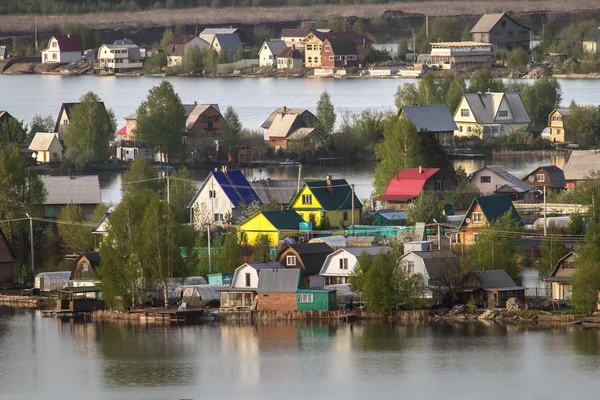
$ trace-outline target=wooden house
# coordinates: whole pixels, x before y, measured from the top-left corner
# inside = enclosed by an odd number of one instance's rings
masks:
[[[280,38],[285,42],[286,46],[292,49],[297,50],[303,50],[304,46],[303,42],[306,37],[312,32],[309,28],[283,28],[280,34]]]
[[[69,204],[79,205],[82,209],[85,216],[91,216],[96,208],[102,201],[98,176],[96,175],[89,175],[85,176],[44,176],[40,177],[44,185],[47,192],[46,200],[40,211],[41,216],[48,218],[57,218],[65,206]]]
[[[313,288],[311,289],[298,289],[296,296],[297,302],[296,306],[298,311],[332,311],[337,309],[337,293],[335,289],[317,289]]]
[[[277,57],[277,69],[298,69],[303,67],[304,59],[303,54],[299,51],[295,49],[290,47],[285,47]]]
[[[416,128],[417,132],[424,135],[435,135],[438,141],[442,145],[452,145],[454,133],[458,128],[446,104],[443,105],[407,106],[402,107],[399,111],[399,117],[405,116]]]
[[[310,283],[311,277],[318,276],[328,255],[332,253],[333,249],[325,243],[298,243],[300,244],[287,245],[277,254],[276,261],[280,262],[285,268],[297,269],[301,270],[303,283],[303,287],[311,287]]]
[[[568,300],[571,296],[572,291],[571,287],[571,283],[576,271],[576,264],[577,254],[571,251],[558,261],[554,267],[549,277],[545,281],[551,283],[552,300]]]
[[[542,191],[545,187],[548,193],[552,192],[556,193],[565,190],[566,186],[566,182],[564,172],[559,168],[553,165],[549,165],[536,168],[522,180],[534,186],[538,190]]]
[[[452,233],[452,246],[471,246],[477,239],[482,230],[488,227],[504,214],[509,213],[514,221],[520,226],[524,226],[519,215],[508,195],[492,195],[488,196],[479,196],[474,199],[465,216],[458,228],[458,232]]]
[[[314,114],[305,109],[289,109],[284,106],[274,111],[263,123],[261,127],[266,130],[265,134],[267,137],[270,146],[277,150],[281,149],[285,150],[289,140],[302,140],[313,137],[317,140],[321,136],[315,127],[318,121]]]
[[[259,53],[259,67],[276,68],[277,64],[278,57],[281,52],[286,49],[286,45],[284,41],[280,39],[272,39],[264,42],[261,47]]]
[[[282,240],[288,237],[298,237],[300,225],[304,222],[301,216],[295,210],[283,210],[279,211],[261,211],[240,224],[238,227],[239,234],[244,236],[244,240],[250,245],[255,245],[263,237],[268,237],[270,245],[275,246]]]
[[[67,284],[69,286],[77,287],[84,286],[95,286],[99,281],[96,272],[102,261],[98,252],[87,252],[85,253],[80,253],[78,257],[75,260],[73,268]]]
[[[15,257],[12,248],[5,235],[3,231],[0,228],[0,287],[7,287],[12,285],[15,281]]]
[[[409,204],[413,201],[424,191],[434,194],[442,198],[445,191],[452,190],[456,187],[456,183],[452,177],[438,168],[420,168],[406,168],[401,171],[394,177],[390,181],[383,195],[378,196],[373,199],[373,203],[380,202],[385,204],[385,208],[390,209],[403,211],[407,210]]]
[[[523,24],[517,21],[506,13],[495,13],[491,14],[484,14],[474,27],[470,31],[473,42],[483,42],[490,43],[498,48],[505,48],[509,50],[520,47],[529,51],[530,39],[530,33],[531,29]]]
[[[34,156],[37,163],[60,163],[63,158],[63,147],[58,138],[57,133],[45,133],[37,132],[34,137],[28,148],[36,153]]]
[[[321,52],[321,68],[340,69],[354,67],[358,66],[358,59],[357,61],[358,54],[355,43],[350,38],[329,38],[324,41]]]
[[[569,135],[566,129],[565,122],[570,112],[570,108],[557,108],[550,113],[548,117],[548,122],[547,129],[542,132],[542,138],[550,141],[556,143],[562,143],[569,142],[573,140]]]
[[[329,226],[350,226],[353,222],[360,225],[361,217],[362,204],[354,192],[354,198],[352,195],[353,191],[351,187],[345,179],[331,179],[329,176],[326,180],[316,181],[307,181],[291,203],[291,207],[300,214],[305,221],[321,228]],[[354,219],[352,216],[354,210]]]
[[[478,308],[505,308],[508,298],[515,298],[523,304],[525,300],[525,289],[517,285],[509,275],[503,270],[486,270],[472,273],[470,278],[462,290],[460,295],[461,301],[465,304],[473,301]]]
[[[68,34],[66,35],[58,35],[52,36],[48,42],[48,46],[47,49],[41,51],[42,63],[62,63],[81,62],[82,58],[83,46],[81,38],[77,35],[72,35]]]
[[[297,311],[296,294],[298,289],[302,287],[302,281],[300,278],[300,270],[296,269],[266,269],[261,272],[257,290],[258,298],[257,309],[260,311]]]
[[[578,182],[586,181],[593,178],[593,177],[600,169],[600,153],[596,150],[574,150],[569,153],[568,159],[563,168],[567,189],[571,190],[575,188]]]
[[[357,61],[360,65],[368,52],[372,43],[370,39],[355,32],[348,31],[346,32],[317,32],[319,31],[309,33],[302,42],[304,47],[305,61],[305,68],[322,68],[322,52],[324,44],[327,39],[351,39],[355,45],[357,52]]]
[[[273,261],[257,262],[245,263],[235,270],[231,283],[231,288],[221,292],[221,308],[230,309],[251,309],[255,303],[255,299],[257,295],[259,279],[259,274],[264,270],[271,270],[284,268],[279,262]]]
[[[482,195],[503,194],[507,195],[514,201],[534,202],[536,196],[535,187],[529,183],[520,179],[501,168],[496,166],[485,166],[474,173],[471,179],[472,184],[478,188]]]

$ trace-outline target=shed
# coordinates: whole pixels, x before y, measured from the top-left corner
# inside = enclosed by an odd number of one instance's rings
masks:
[[[299,269],[294,268],[292,269],[284,269],[262,270],[260,274],[257,292],[259,296],[258,305],[258,310],[263,311],[296,311],[296,293],[301,284],[300,273]]]
[[[229,287],[222,285],[212,285],[193,285],[181,286],[183,295],[182,298],[182,302],[186,303],[187,307],[200,307],[210,305],[210,303],[218,304],[220,299],[220,292]]]
[[[331,311],[337,309],[337,303],[336,299],[337,295],[335,289],[299,289],[296,294],[297,304],[297,311]]]
[[[206,279],[202,276],[191,276],[193,277],[188,277],[184,279],[184,285],[188,286],[191,285],[205,285],[208,283]]]
[[[347,246],[347,242],[346,237],[337,235],[339,236],[331,236],[315,238],[309,240],[308,243],[325,243],[334,250],[339,250],[337,249],[343,248]]]
[[[102,261],[98,252],[87,252],[85,253],[81,253],[75,260],[75,264],[71,272],[69,279],[71,282],[75,281],[78,283],[69,286],[82,286],[84,282],[90,282],[93,284],[95,277],[95,272]]]
[[[53,218],[57,217],[65,206],[69,204],[81,205],[84,215],[88,216],[92,215],[97,205],[102,202],[98,175],[89,175],[87,176],[42,176],[41,179],[47,191],[47,195],[42,214],[45,218]]]
[[[209,274],[208,277],[208,284],[211,285],[222,285],[229,286],[231,283],[232,278],[233,274],[229,273],[215,273],[213,274]]]
[[[69,279],[71,275],[71,271],[59,271],[55,272],[44,272],[37,274],[35,278],[34,287],[42,292],[53,291],[57,291],[64,288]]]

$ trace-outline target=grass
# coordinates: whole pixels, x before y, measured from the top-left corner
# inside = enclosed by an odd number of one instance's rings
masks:
[[[383,4],[347,5],[330,5],[299,7],[249,8],[200,8],[190,9],[92,13],[75,16],[71,15],[46,15],[38,19],[38,31],[43,32],[52,32],[76,21],[81,24],[94,29],[121,28],[138,28],[162,26],[172,26],[177,23],[189,25],[242,24],[251,25],[261,23],[292,21],[319,20],[328,16],[343,15],[369,18],[379,15],[388,10],[422,14],[426,11],[431,16],[479,15],[488,12],[500,12],[504,10],[512,10],[518,12],[547,11],[552,13],[594,9],[598,8],[598,0],[580,0],[576,2],[549,0],[513,0],[502,2],[487,0],[425,1],[399,2]],[[18,33],[34,31],[34,15],[1,15],[0,20],[0,31],[5,32]]]

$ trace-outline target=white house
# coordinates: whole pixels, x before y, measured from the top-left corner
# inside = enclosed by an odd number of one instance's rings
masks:
[[[81,62],[82,60],[83,45],[80,36],[68,34],[66,35],[52,36],[48,43],[48,48],[41,51],[42,59],[42,63],[60,63]]]
[[[267,269],[279,269],[284,268],[278,261],[269,261],[265,262],[257,262],[245,263],[236,269],[234,272],[231,283],[231,287],[235,289],[248,289],[257,290],[259,279],[259,271]]]
[[[97,59],[100,67],[114,70],[116,72],[122,72],[130,70],[139,69],[143,68],[143,58],[139,48],[137,45],[130,43],[125,43],[123,44],[103,44],[99,49]]]
[[[290,47],[286,47],[277,57],[277,69],[298,69],[303,67],[304,60],[304,56],[301,52]]]
[[[228,171],[225,167],[222,171],[212,171],[198,190],[188,206],[191,214],[191,219],[194,223],[197,230],[205,229],[205,224],[211,222],[221,225],[225,224],[228,216],[232,218],[237,218],[241,216],[243,207],[253,204],[263,205],[260,199],[251,186],[241,171],[237,170]]]
[[[132,161],[138,158],[143,158],[151,162],[154,161],[160,161],[160,155],[156,154],[153,150],[144,143],[132,141],[123,140],[119,142],[119,145],[116,150],[116,156],[119,160],[127,162],[128,161]]]
[[[481,194],[485,196],[495,194],[505,194],[510,196],[512,201],[535,201],[535,187],[529,183],[522,180],[499,167],[495,166],[487,166],[480,169],[474,173],[471,179],[471,183],[478,188]]]
[[[286,47],[286,45],[284,41],[280,39],[272,39],[264,42],[259,52],[259,67],[265,67],[272,68],[277,67],[277,58]]]
[[[310,287],[327,287],[331,285],[347,284],[352,273],[361,255],[365,253],[372,257],[389,252],[392,248],[384,246],[373,246],[369,247],[351,247],[339,249],[328,255],[325,260],[318,276],[310,276]]]
[[[28,148],[36,152],[36,159],[38,163],[61,162],[63,155],[63,147],[58,138],[56,133],[45,133],[38,132],[35,135],[31,143]]]

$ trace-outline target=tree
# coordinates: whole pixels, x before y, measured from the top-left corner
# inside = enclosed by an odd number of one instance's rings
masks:
[[[584,245],[580,248],[578,256],[575,262],[575,274],[572,281],[572,293],[571,300],[578,310],[582,312],[589,313],[596,311],[598,300],[598,293],[600,290],[600,223],[596,221],[592,221],[589,226],[586,233]]]
[[[518,47],[510,51],[507,62],[507,67],[511,70],[515,68],[523,67],[527,65],[529,61],[529,55],[522,47]]]
[[[182,61],[182,65],[184,72],[192,74],[199,73],[203,72],[204,66],[204,60],[207,53],[198,47],[196,46],[192,46],[184,52]]]
[[[128,170],[123,173],[121,180],[121,190],[123,197],[128,196],[134,196],[137,194],[148,191],[159,195],[163,187],[163,183],[159,179],[157,170],[153,168],[147,160],[143,158],[136,158],[131,164]]]
[[[235,56],[235,61],[239,61],[244,59],[244,52],[242,48],[243,47],[239,47],[236,51]]]
[[[504,85],[501,80],[493,78],[489,70],[483,69],[477,71],[472,74],[469,87],[468,88],[468,93],[475,93],[479,92],[483,93],[488,92],[504,92]]]
[[[406,83],[402,86],[398,86],[395,96],[395,106],[399,109],[405,106],[419,105],[418,91],[415,85],[411,83]]]
[[[579,212],[575,212],[570,215],[569,220],[567,224],[567,228],[570,234],[575,235],[583,235],[585,232],[585,221],[583,217]]]
[[[160,51],[166,51],[167,49],[168,44],[172,42],[175,38],[175,36],[172,29],[170,28],[166,28],[163,32],[163,34],[158,47]]]
[[[182,168],[176,171],[171,175],[169,188],[170,192],[170,201],[173,211],[176,215],[178,220],[184,223],[191,222],[189,211],[187,207],[196,193],[196,188],[192,182],[188,171],[184,166]]]
[[[144,61],[144,72],[148,74],[158,74],[163,73],[165,68],[168,64],[167,54],[166,51],[159,51],[158,53],[150,56]]]
[[[36,114],[32,119],[29,125],[29,140],[33,139],[36,133],[41,132],[53,132],[55,127],[55,121],[51,115],[43,116]]]
[[[555,78],[541,78],[535,80],[533,84],[525,87],[521,93],[522,100],[531,119],[534,125],[539,126],[546,126],[547,122],[548,116],[552,110],[559,106],[562,100],[562,92],[560,84]]]
[[[254,26],[252,31],[255,39],[255,43],[261,44],[265,41],[270,40],[273,36],[274,34],[272,29],[267,26],[263,24],[259,24]]]
[[[233,273],[236,268],[240,265],[241,255],[240,247],[238,243],[238,235],[236,230],[233,229],[225,234],[225,238],[223,244],[220,249],[219,256],[216,261],[215,266],[215,272],[224,273]]]
[[[257,234],[254,247],[252,253],[252,262],[262,262],[269,261],[271,257],[270,256],[270,252],[271,244],[268,235],[263,235]]]
[[[224,117],[225,122],[222,126],[220,144],[220,148],[228,155],[232,150],[241,140],[243,133],[243,127],[238,115],[234,108],[232,106],[228,106],[225,112]]]
[[[409,48],[407,39],[403,38],[402,38],[399,43],[397,49],[397,53],[398,59],[403,60],[401,61],[406,61],[406,56],[409,51]]]
[[[389,118],[384,122],[384,140],[375,147],[376,156],[380,160],[375,169],[374,182],[375,192],[379,194],[383,193],[391,178],[404,168],[418,167],[421,160],[420,156],[419,139],[415,126],[404,116],[399,118],[395,117]]]
[[[575,106],[570,107],[570,111],[564,122],[565,124],[565,131],[568,131],[570,136],[574,142],[578,144],[583,148],[595,148],[600,142],[600,111],[597,107],[591,106]]]
[[[445,191],[444,194],[444,202],[447,204],[451,204],[456,211],[466,211],[476,197],[481,195],[480,190],[473,183],[469,182],[464,183],[457,183],[457,185],[454,189]]]
[[[518,240],[518,235],[514,235],[521,230],[518,224],[512,217],[512,210],[510,210],[490,224],[480,233],[469,254],[469,262],[474,270],[492,270],[503,269],[515,280],[520,279],[520,272],[517,266],[516,259],[517,251],[516,240]]]
[[[459,105],[461,100],[467,89],[466,83],[464,77],[457,77],[453,79],[446,96],[446,103],[449,109],[451,114],[453,114]]]
[[[365,25],[362,19],[363,18],[357,18],[352,27],[352,30],[362,35],[366,35],[367,33]]]
[[[61,211],[58,218],[58,232],[61,238],[64,250],[69,253],[75,253],[91,251],[94,247],[94,241],[91,232],[92,225],[86,222],[83,210],[78,204],[67,204]]]
[[[550,277],[551,272],[558,261],[566,254],[564,245],[559,236],[555,237],[551,233],[549,237],[543,237],[541,245],[541,255],[538,261],[538,268],[540,279],[544,280]]]
[[[137,123],[133,133],[137,140],[145,142],[151,147],[162,154],[167,162],[169,162],[169,157],[181,148],[181,136],[185,129],[186,118],[184,108],[179,97],[175,92],[171,83],[167,81],[163,81],[160,85],[154,87],[150,90],[147,98],[141,104],[137,111]]]
[[[320,132],[325,135],[330,135],[333,131],[335,127],[336,118],[335,109],[332,103],[329,95],[327,91],[324,91],[321,95],[317,105],[316,119],[318,120],[317,127]]]
[[[442,206],[438,197],[435,194],[423,191],[407,208],[406,216],[407,224],[414,225],[419,222],[423,222],[427,224],[436,221],[440,223],[446,220],[443,214]]]
[[[24,126],[23,122],[13,117],[9,118],[0,125],[0,143],[8,143],[21,144],[25,143],[28,139],[25,126]]]
[[[419,105],[430,105],[442,103],[438,94],[434,74],[428,71],[420,80],[419,82],[417,99]]]
[[[106,160],[109,155],[109,144],[113,140],[116,129],[116,122],[112,111],[106,110],[104,105],[98,96],[92,92],[89,92],[80,98],[80,102],[72,108],[69,124],[63,135],[66,150],[65,155],[65,159],[80,168],[84,167],[90,163]]]

